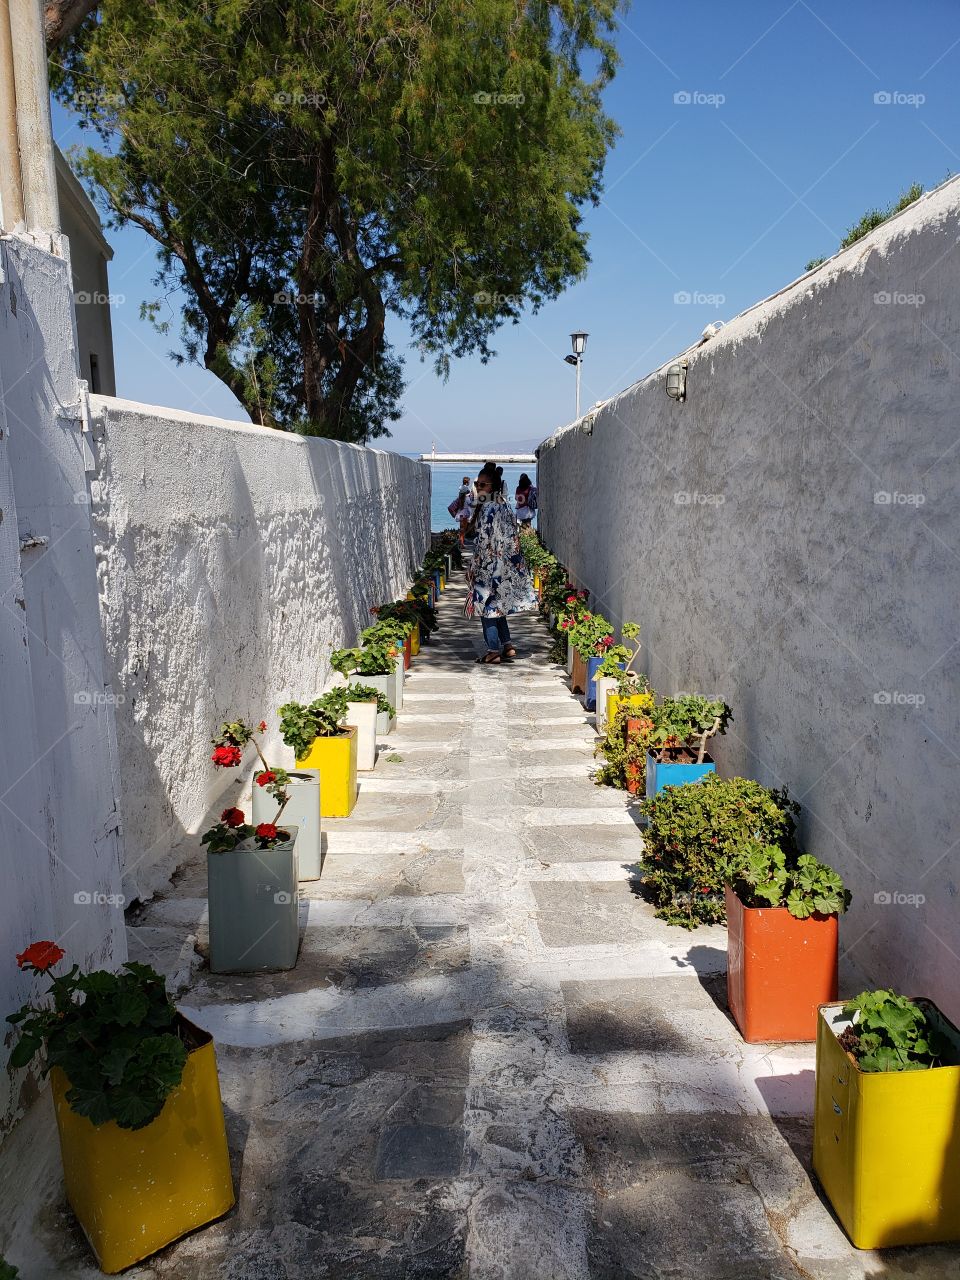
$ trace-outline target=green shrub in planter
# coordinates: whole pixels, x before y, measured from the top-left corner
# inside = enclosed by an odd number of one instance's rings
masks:
[[[771,790],[748,778],[725,779],[709,773],[700,782],[663,788],[653,799],[642,802],[641,810],[648,817],[641,881],[646,896],[657,908],[657,917],[686,928],[725,921],[724,873],[728,858],[746,841],[751,839],[792,852],[795,847],[796,814],[800,811],[785,789]]]

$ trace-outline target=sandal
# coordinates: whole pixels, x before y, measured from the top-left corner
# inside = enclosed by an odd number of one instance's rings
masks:
[[[503,649],[501,657],[508,659],[511,659],[517,657],[517,650],[512,644],[507,646]]]
[[[483,655],[477,657],[476,662],[483,665],[497,665],[501,663],[501,656],[499,652],[491,651]]]

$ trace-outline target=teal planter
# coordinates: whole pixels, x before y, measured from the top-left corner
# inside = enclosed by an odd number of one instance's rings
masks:
[[[271,849],[260,849],[253,840],[245,841],[232,851],[207,854],[210,951],[210,970],[215,973],[241,973],[292,969],[296,963],[299,944],[297,827],[283,823],[282,829],[290,831],[290,840]]]

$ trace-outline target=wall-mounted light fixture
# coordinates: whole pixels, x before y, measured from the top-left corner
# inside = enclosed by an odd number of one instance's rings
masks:
[[[668,396],[680,402],[685,401],[686,389],[686,380],[688,365],[687,361],[679,361],[667,367],[665,390]]]

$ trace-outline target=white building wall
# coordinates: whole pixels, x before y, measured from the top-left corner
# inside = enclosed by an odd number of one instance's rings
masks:
[[[4,952],[0,967],[0,1016],[5,1016],[29,994],[29,983],[15,970],[14,955],[35,939],[52,939],[65,948],[69,959],[87,967],[111,967],[126,957],[120,890],[117,777],[110,692],[105,686],[87,477],[72,315],[71,285],[67,261],[19,238],[0,237],[0,432],[0,696],[3,712],[0,751],[0,918]],[[0,1133],[15,1115],[33,1087],[25,1073],[12,1080],[0,1071]]]
[[[372,620],[370,607],[402,594],[429,541],[429,467],[396,454],[101,397],[90,397],[98,471],[96,518],[102,611],[111,682],[116,694],[125,841],[124,890],[128,897],[149,895],[164,883],[174,867],[172,851],[185,834],[196,830],[227,780],[210,765],[210,736],[225,718],[266,719],[275,732],[277,707],[289,698],[309,702],[329,682],[331,649],[351,643]]]
[[[716,750],[721,771],[788,787],[803,806],[803,834],[812,852],[840,868],[855,896],[841,931],[848,964],[872,982],[932,996],[955,1018],[960,1016],[960,836],[956,802],[960,780],[960,508],[956,499],[960,454],[960,180],[952,180],[814,272],[729,323],[718,336],[690,351],[686,402],[666,397],[664,368],[605,403],[588,434],[575,424],[550,437],[540,448],[541,534],[610,619],[640,621],[648,673],[659,692],[698,691],[726,696],[736,719]]]

